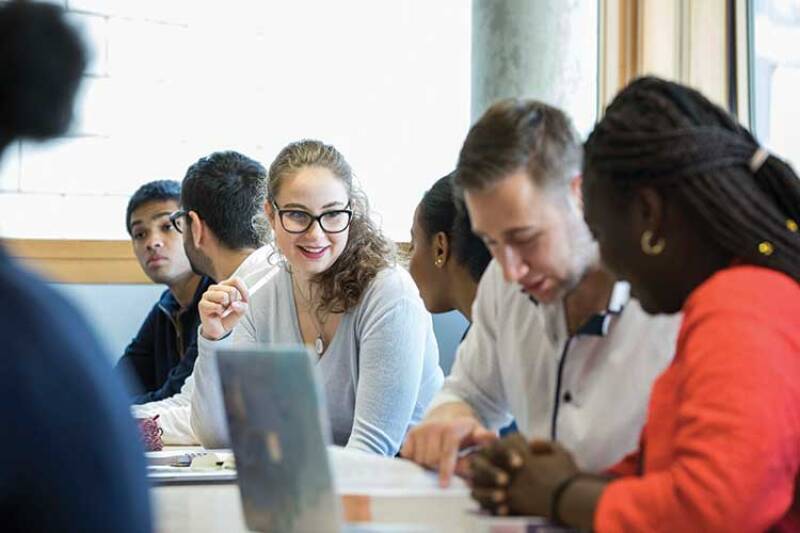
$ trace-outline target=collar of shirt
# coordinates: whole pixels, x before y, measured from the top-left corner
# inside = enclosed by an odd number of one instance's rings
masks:
[[[593,315],[577,330],[576,335],[603,336],[607,335],[611,321],[620,314],[630,299],[630,285],[626,282],[616,282],[613,287],[606,310],[600,313]]]
[[[619,281],[614,284],[606,310],[591,316],[580,326],[573,337],[588,336],[603,337],[607,335],[612,321],[621,314],[630,299],[630,285],[626,282]],[[564,304],[563,299],[543,307],[544,314],[549,316],[548,322],[552,325],[547,329],[555,343],[564,334],[568,339]],[[538,307],[542,305],[530,296],[529,300]]]
[[[182,309],[178,301],[170,290],[166,290],[161,296],[159,302],[159,308],[166,314],[171,317],[175,317],[182,313],[185,309],[196,309],[199,302],[208,287],[212,282],[209,277],[202,277],[199,282],[190,304],[184,309]]]

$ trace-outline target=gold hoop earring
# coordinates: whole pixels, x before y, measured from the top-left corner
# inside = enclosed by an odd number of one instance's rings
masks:
[[[660,238],[655,244],[652,244],[653,234],[652,230],[647,230],[642,234],[641,241],[641,249],[644,254],[650,256],[655,256],[662,253],[666,246],[666,242],[664,238]]]

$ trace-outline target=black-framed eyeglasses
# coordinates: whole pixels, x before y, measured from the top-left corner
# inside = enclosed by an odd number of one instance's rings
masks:
[[[179,210],[174,212],[169,215],[169,220],[174,228],[179,233],[183,233],[184,223],[182,220],[183,217],[188,215],[189,211],[185,210]]]
[[[349,227],[353,214],[349,202],[345,209],[326,211],[316,216],[306,211],[295,209],[280,209],[274,201],[273,205],[278,214],[283,229],[289,233],[296,234],[304,233],[310,229],[314,222],[318,223],[323,232],[331,234],[341,233]]]

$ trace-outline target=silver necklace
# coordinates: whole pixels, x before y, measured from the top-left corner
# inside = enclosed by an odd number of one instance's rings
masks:
[[[312,309],[309,292],[309,298],[304,295],[296,283],[293,275],[291,275],[293,285],[303,300],[307,310],[308,310],[313,324],[318,334],[314,342],[314,347],[317,354],[319,357],[323,354],[326,348],[322,329],[324,326],[324,320],[321,324],[318,323],[316,313],[312,311]]]

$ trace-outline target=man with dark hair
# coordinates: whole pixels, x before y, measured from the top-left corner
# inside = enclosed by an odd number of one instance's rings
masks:
[[[196,338],[199,321],[197,304],[212,280],[194,274],[184,251],[181,238],[168,217],[178,209],[181,189],[177,181],[161,180],[144,184],[131,197],[126,212],[126,226],[131,238],[134,252],[144,272],[154,283],[167,285],[166,289],[152,309],[117,365],[118,371],[132,374],[144,391],[133,396],[132,404],[140,404],[160,400],[178,393],[187,377],[191,374],[197,354]]]
[[[189,168],[181,186],[181,209],[169,216],[174,229],[182,235],[184,249],[193,270],[197,273],[216,279],[227,279],[235,275],[241,277],[249,287],[276,268],[268,260],[273,248],[263,245],[265,224],[264,205],[266,193],[266,170],[261,164],[237,152],[217,152],[199,160]],[[198,443],[190,424],[190,412],[194,390],[194,374],[186,380],[178,394],[163,400],[133,407],[134,416],[141,417],[159,416],[158,422],[163,432],[162,436],[166,444],[194,444]],[[197,353],[195,326],[195,342],[190,346],[195,357]]]
[[[4,344],[0,359],[0,418],[3,422],[3,435],[0,441],[0,509],[3,531],[51,532],[74,531],[90,532],[145,533],[151,530],[151,515],[143,454],[118,381],[112,372],[108,359],[84,317],[62,295],[10,258],[0,245],[0,335]],[[24,1],[0,2],[0,155],[16,139],[44,140],[64,133],[70,121],[75,93],[86,64],[86,55],[78,34],[67,23],[62,8],[49,4]]]
[[[495,431],[514,419],[524,437],[559,440],[575,452],[576,461],[586,470],[597,471],[609,466],[636,447],[652,382],[672,358],[680,317],[652,317],[645,314],[636,300],[629,297],[629,285],[618,282],[601,266],[598,249],[582,217],[581,176],[582,144],[568,117],[559,110],[532,100],[506,100],[493,105],[471,129],[461,149],[454,184],[466,203],[474,232],[484,240],[494,259],[481,279],[473,309],[473,325],[459,349],[454,366],[423,422],[410,432],[402,451],[403,455],[439,471],[441,483],[446,484],[457,465],[458,450],[471,446],[485,444],[497,438]]]
[[[176,219],[178,228],[184,233],[184,248],[195,272],[204,273],[218,280],[227,279],[220,271],[232,273],[238,265],[264,242],[263,228],[257,222],[260,216],[266,224],[263,212],[266,195],[266,170],[261,164],[235,151],[217,152],[199,160],[189,168],[182,184],[181,199],[183,210]]]

